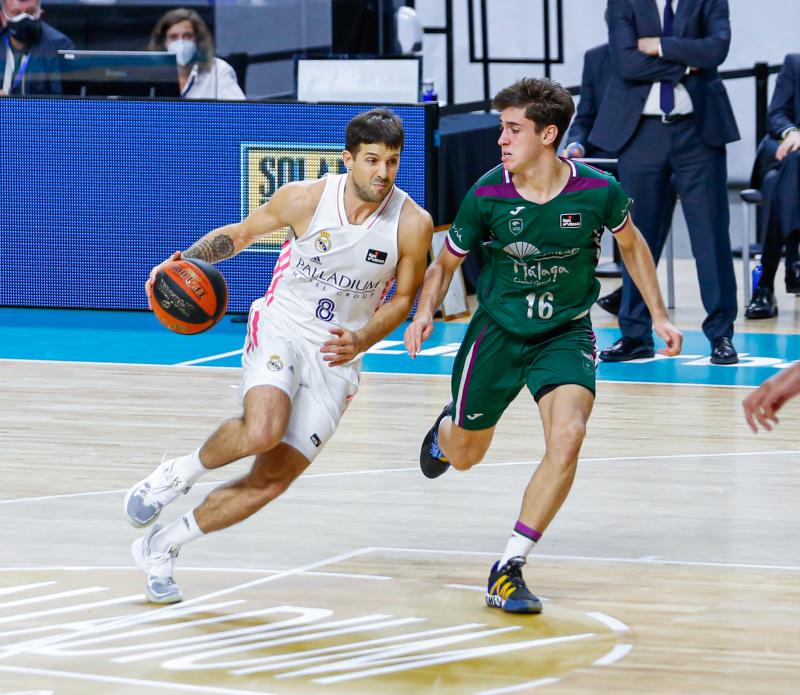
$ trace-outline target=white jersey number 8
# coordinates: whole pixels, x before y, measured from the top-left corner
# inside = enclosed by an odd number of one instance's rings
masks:
[[[330,322],[333,318],[334,314],[335,304],[331,299],[325,298],[319,300],[317,308],[315,313],[318,318],[323,321]]]

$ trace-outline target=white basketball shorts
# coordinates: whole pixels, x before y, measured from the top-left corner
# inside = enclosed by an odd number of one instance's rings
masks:
[[[309,461],[313,461],[335,430],[350,401],[357,392],[360,378],[360,364],[331,367],[324,361],[320,342],[314,342],[294,328],[292,322],[272,308],[266,309],[263,300],[258,300],[251,306],[242,361],[244,371],[240,392],[242,402],[248,390],[256,386],[267,385],[274,386],[284,391],[292,401],[292,414],[282,441],[299,450]]]

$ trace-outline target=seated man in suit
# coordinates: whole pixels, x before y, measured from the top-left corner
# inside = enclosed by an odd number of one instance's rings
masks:
[[[69,38],[42,20],[41,0],[0,0],[0,86],[0,95],[45,95],[62,93],[58,63],[58,51],[74,49],[74,44]]]
[[[737,311],[736,288],[729,234],[726,144],[740,139],[734,115],[717,67],[726,59],[730,43],[730,26],[727,0],[609,0],[609,36],[614,69],[589,140],[596,146],[619,153],[620,182],[636,202],[636,220],[657,260],[665,242],[666,218],[671,212],[669,189],[674,185],[681,199],[696,262],[702,301],[707,313],[702,328],[711,345],[711,363],[732,364],[739,360],[732,342],[733,324]],[[623,361],[654,356],[651,318],[641,296],[623,269],[623,295],[619,316],[622,339],[599,354],[604,361]]]
[[[754,179],[759,179],[764,199],[764,208],[761,218],[765,228],[763,236],[762,271],[759,281],[745,315],[749,319],[773,318],[778,312],[774,291],[774,279],[779,265],[782,247],[786,247],[785,278],[786,292],[800,295],[800,261],[798,257],[798,239],[800,235],[800,126],[800,53],[786,55],[777,80],[767,117],[768,136],[761,142],[754,171]]]

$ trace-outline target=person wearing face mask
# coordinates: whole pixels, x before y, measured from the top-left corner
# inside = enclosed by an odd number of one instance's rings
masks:
[[[179,71],[179,85],[182,98],[241,100],[246,98],[237,82],[235,71],[228,63],[214,56],[213,40],[209,28],[196,11],[184,8],[179,8],[167,12],[159,20],[152,32],[148,50],[159,51],[168,51],[176,55]]]
[[[42,20],[41,0],[0,0],[0,96],[11,95],[49,95],[62,93],[58,63],[58,51],[74,49],[74,44],[69,38]]]

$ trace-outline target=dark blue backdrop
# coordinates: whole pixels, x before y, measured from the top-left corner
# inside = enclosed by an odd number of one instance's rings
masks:
[[[150,269],[173,251],[183,249],[212,228],[240,220],[246,206],[243,188],[255,171],[245,160],[248,147],[288,151],[329,152],[343,149],[345,125],[355,114],[372,106],[286,103],[109,100],[7,97],[0,99],[0,247],[4,255],[0,268],[0,306],[145,309],[143,284]],[[219,264],[230,286],[230,311],[246,311],[251,302],[268,288],[278,247],[268,245]],[[421,205],[426,206],[425,112],[422,106],[392,106],[405,123],[406,142],[397,184]]]

